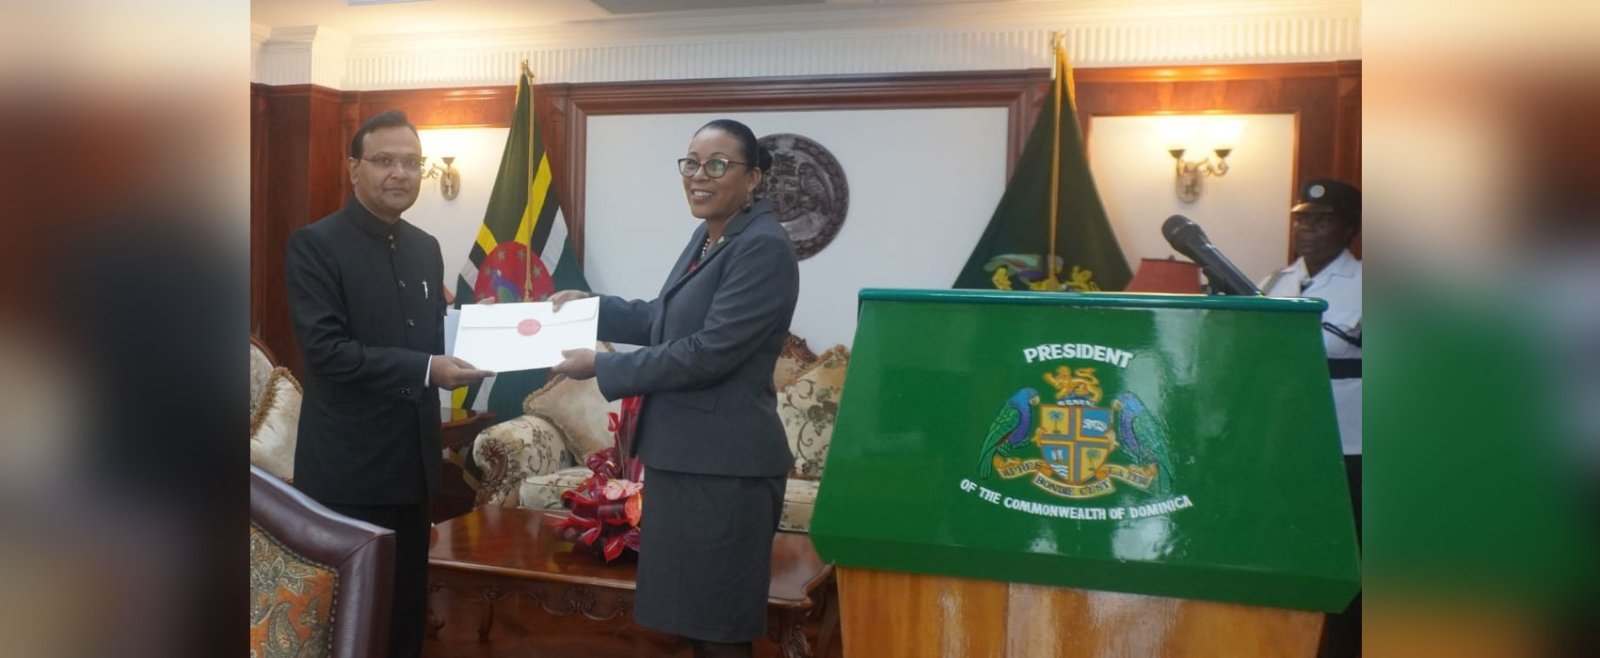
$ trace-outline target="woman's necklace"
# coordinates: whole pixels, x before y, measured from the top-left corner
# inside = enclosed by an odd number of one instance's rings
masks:
[[[700,251],[700,256],[698,260],[704,260],[713,244],[709,231]],[[718,236],[714,244],[722,244],[725,240],[726,236]],[[731,221],[732,217],[731,215],[724,223],[724,227],[726,225],[726,221]]]
[[[700,260],[704,259],[713,245],[712,239],[708,235],[704,242],[700,251]],[[724,237],[720,237],[716,240],[716,244],[720,244],[724,241]]]

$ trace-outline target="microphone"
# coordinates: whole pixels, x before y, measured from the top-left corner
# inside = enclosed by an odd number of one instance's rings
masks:
[[[1206,274],[1211,290],[1215,293],[1239,296],[1258,296],[1262,294],[1259,288],[1239,271],[1212,243],[1196,223],[1181,215],[1172,215],[1163,224],[1162,233],[1169,244],[1177,251],[1200,265]]]

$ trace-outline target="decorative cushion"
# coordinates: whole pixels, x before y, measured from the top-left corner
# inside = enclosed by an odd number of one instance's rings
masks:
[[[487,428],[474,439],[473,457],[483,473],[477,499],[477,505],[517,506],[517,488],[523,479],[531,475],[545,475],[572,464],[572,458],[564,453],[565,438],[561,430],[544,418],[525,415]]]
[[[828,350],[813,364],[778,393],[778,413],[783,422],[791,450],[795,457],[795,465],[790,475],[795,478],[820,479],[844,381],[849,357],[848,348],[841,345]]]
[[[289,656],[297,658],[319,658],[331,655],[333,640],[332,619],[337,587],[337,572],[329,567],[307,559],[282,545],[252,522],[249,541],[250,609],[250,658]]]
[[[252,343],[250,347],[250,405],[251,413],[254,414],[259,404],[261,398],[266,390],[268,381],[274,370],[274,366],[271,361],[262,350]]]
[[[608,412],[620,412],[620,401],[609,402],[604,399],[594,378],[583,381],[576,381],[559,375],[526,398],[523,407],[526,414],[542,417],[561,430],[565,448],[577,463],[581,463],[589,454],[613,445],[615,440],[608,428]],[[602,342],[596,348],[596,352],[614,352],[610,345]]]
[[[789,334],[777,361],[774,372],[774,391],[781,391],[807,368],[817,360],[818,356],[809,349],[804,339]]]
[[[576,487],[591,476],[592,472],[585,465],[561,469],[552,474],[530,476],[523,479],[519,491],[520,507],[533,509],[561,509],[560,496],[562,492]]]
[[[250,447],[251,463],[286,481],[293,480],[294,459],[302,397],[301,387],[286,368],[279,367],[272,370],[264,388],[260,403],[252,412],[250,423]]]
[[[815,480],[789,478],[785,492],[783,507],[778,527],[780,531],[795,532],[808,532],[813,513],[819,482]]]

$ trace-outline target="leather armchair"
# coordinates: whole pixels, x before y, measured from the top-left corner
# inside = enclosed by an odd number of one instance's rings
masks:
[[[261,532],[288,556],[312,563],[309,567],[298,564],[290,576],[317,572],[320,566],[337,573],[325,637],[329,636],[332,658],[377,658],[387,656],[395,538],[391,530],[335,513],[257,466],[250,466],[252,530]],[[276,588],[277,583],[258,582],[254,546],[252,552],[252,599],[254,603],[263,588]],[[279,638],[287,634],[286,629],[277,628]],[[269,604],[273,593],[266,592]],[[267,574],[280,572],[266,568]]]

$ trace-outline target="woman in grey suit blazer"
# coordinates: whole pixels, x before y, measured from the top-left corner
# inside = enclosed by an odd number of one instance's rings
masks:
[[[786,475],[794,462],[777,412],[772,373],[789,328],[798,295],[798,265],[787,234],[774,216],[772,203],[752,194],[772,161],[747,125],[718,119],[697,130],[679,167],[691,214],[703,221],[683,250],[657,298],[649,302],[602,296],[599,338],[645,346],[629,353],[597,354],[590,350],[573,350],[551,371],[581,380],[593,376],[607,399],[644,395],[634,449],[646,466],[646,492],[634,617],[642,625],[691,639],[696,656],[749,656],[752,642],[765,632],[772,541],[781,511]],[[588,295],[579,291],[564,291],[551,298],[558,305]]]

